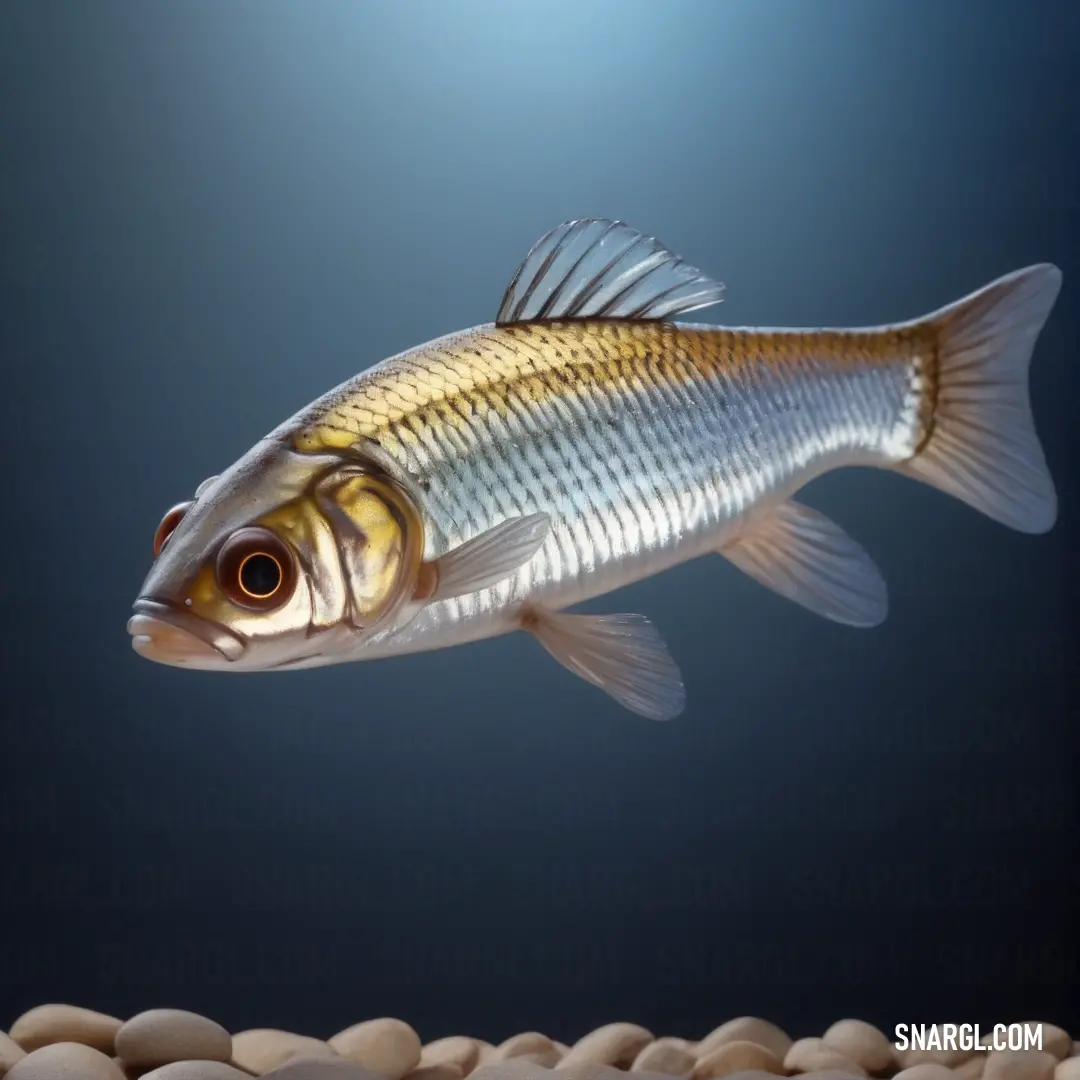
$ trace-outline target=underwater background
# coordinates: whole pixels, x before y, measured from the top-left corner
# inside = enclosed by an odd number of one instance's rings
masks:
[[[1080,131],[1080,5],[1058,0],[710,0],[178,2],[7,0],[0,8],[0,357],[4,374],[0,762],[0,1019],[43,1001],[73,1001],[123,1016],[160,1003],[199,1011],[234,1029],[266,1024],[324,1036],[366,1016],[403,1016],[429,1039],[461,1030],[494,1041],[530,1027],[567,1041],[616,1018],[698,1037],[730,1015],[760,1014],[801,1035],[849,1014],[879,1023],[1043,1020],[1080,1027],[1077,676]],[[370,664],[233,678],[157,667],[133,654],[125,626],[161,514],[312,398],[385,356],[452,330],[492,320],[512,271],[538,236],[566,218],[621,217],[728,284],[727,301],[704,317],[735,325],[859,325],[916,317],[1030,262],[1057,262],[1066,281],[1032,363],[1032,406],[1061,501],[1059,525],[1045,537],[1015,534],[936,492],[892,474],[852,470],[820,479],[804,493],[869,550],[890,584],[890,619],[873,632],[829,624],[763,589],[719,558],[698,561],[587,606],[647,613],[665,636],[687,679],[688,710],[670,725],[643,721],[560,668],[526,635]]]

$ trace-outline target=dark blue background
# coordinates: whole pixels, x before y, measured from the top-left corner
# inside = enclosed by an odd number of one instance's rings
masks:
[[[533,1027],[568,1041],[610,1019],[696,1037],[732,1014],[759,1013],[806,1035],[847,1014],[881,1023],[1048,1020],[1078,1027],[1076,650],[1078,491],[1074,431],[1078,390],[1080,7],[1069,1],[813,0],[185,2],[8,0],[0,10],[0,436],[3,440],[0,1025],[41,1000],[71,1000],[123,1015],[158,1004],[196,1008],[235,1028],[270,1024],[324,1035],[365,1016],[402,1015],[428,1039],[459,1031],[493,1039]],[[621,216],[728,283],[728,301],[709,316],[740,325],[866,324],[918,315],[1032,261],[1058,262],[1066,284],[1033,363],[1033,406],[1062,501],[1059,527],[1045,538],[1016,535],[936,492],[890,474],[850,472],[820,480],[805,495],[868,547],[891,584],[891,619],[872,633],[833,626],[771,595],[718,558],[694,563],[592,606],[646,612],[665,634],[688,682],[689,710],[670,726],[639,720],[559,668],[525,635],[428,655],[319,671],[234,678],[162,669],[132,654],[124,627],[161,513],[311,398],[387,354],[493,316],[510,275],[534,239],[564,218]]]

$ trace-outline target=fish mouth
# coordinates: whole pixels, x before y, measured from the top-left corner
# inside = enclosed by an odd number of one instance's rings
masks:
[[[247,645],[242,637],[220,625],[201,618],[183,606],[171,601],[139,596],[133,607],[133,614],[127,624],[134,651],[145,658],[168,665],[199,667],[208,665],[221,666],[222,661],[233,662],[241,657]]]

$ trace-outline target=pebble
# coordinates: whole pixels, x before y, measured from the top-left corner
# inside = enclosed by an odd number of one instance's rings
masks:
[[[1056,1067],[1054,1076],[1055,1080],[1080,1080],[1080,1056],[1072,1056],[1060,1062]]]
[[[406,1076],[405,1080],[462,1080],[464,1074],[460,1066],[451,1062],[442,1062],[437,1064],[427,1065],[422,1064]]]
[[[975,1054],[974,1048],[968,1049],[925,1049],[910,1047],[898,1054],[898,1063],[902,1071],[916,1065],[926,1063],[934,1063],[943,1065],[949,1068],[954,1068],[967,1060]],[[944,1046],[944,1034],[938,1030],[939,1040]],[[939,1029],[940,1025],[934,1025],[934,1029]]]
[[[656,1040],[659,1043],[672,1045],[684,1050],[696,1058],[698,1054],[699,1043],[679,1037],[673,1036],[664,1036]]]
[[[359,1065],[340,1059],[334,1059],[307,1057],[298,1057],[265,1075],[273,1080],[382,1080],[378,1075]]]
[[[537,1064],[550,1068],[554,1066],[563,1056],[550,1038],[538,1032],[524,1032],[509,1038],[496,1047],[488,1060],[492,1062],[527,1056]]]
[[[124,1073],[105,1053],[84,1044],[71,1042],[56,1042],[34,1050],[14,1064],[4,1080],[125,1080]]]
[[[232,1038],[225,1029],[214,1021],[196,1013],[174,1009],[151,1009],[138,1014],[124,1023],[116,1035],[116,1054],[127,1066],[142,1067],[154,1067],[187,1060],[229,1061],[232,1053]]]
[[[895,1069],[897,1062],[896,1053],[893,1043],[875,1026],[857,1019],[843,1019],[830,1026],[822,1037],[825,1044],[840,1052],[870,1073],[883,1073]]]
[[[744,1069],[726,1075],[725,1080],[775,1080],[776,1074],[758,1069]],[[830,1075],[826,1080],[835,1080]]]
[[[421,1052],[420,1067],[447,1064],[455,1065],[463,1076],[468,1074],[476,1067],[481,1049],[475,1039],[465,1036],[449,1036],[424,1045]]]
[[[31,1009],[18,1018],[9,1029],[9,1037],[26,1052],[51,1044],[63,1042],[77,1043],[91,1047],[107,1055],[113,1054],[115,1037],[123,1022],[117,1018],[76,1006],[61,1004],[45,1004]]]
[[[329,1045],[343,1058],[372,1071],[387,1080],[400,1080],[419,1065],[422,1049],[420,1039],[414,1029],[403,1021],[391,1018],[380,1018],[359,1023],[340,1032],[329,1040]]]
[[[866,1070],[848,1055],[829,1045],[821,1038],[810,1037],[797,1040],[790,1047],[783,1060],[783,1068],[789,1072],[802,1073],[827,1070],[843,1073],[848,1076],[866,1077]]]
[[[723,1041],[710,1051],[698,1057],[693,1072],[693,1080],[710,1080],[742,1070],[750,1069],[783,1075],[785,1066],[773,1051],[758,1042],[746,1040]]]
[[[3,1077],[12,1066],[25,1055],[26,1051],[7,1035],[0,1031],[0,1077]]]
[[[635,1024],[606,1024],[580,1038],[558,1061],[559,1072],[573,1065],[597,1064],[627,1068],[647,1045],[655,1039],[651,1032]]]
[[[981,1080],[986,1061],[986,1052],[976,1052],[973,1056],[953,1069],[954,1074],[962,1080]]]
[[[262,1076],[298,1056],[321,1058],[336,1058],[336,1054],[325,1041],[277,1029],[249,1029],[232,1035],[231,1061],[238,1067],[255,1076]]]
[[[631,1067],[632,1071],[648,1071],[678,1077],[688,1076],[693,1072],[696,1056],[672,1040],[659,1039],[651,1043],[641,1050]]]
[[[1005,1051],[992,1051],[988,1054],[982,1080],[1052,1080],[1058,1060],[1048,1051],[1031,1050]]]
[[[626,1080],[626,1073],[612,1065],[599,1062],[585,1062],[577,1064],[572,1064],[564,1068],[560,1065],[555,1071],[557,1080]],[[552,1075],[545,1071],[548,1078]]]
[[[142,1074],[139,1080],[250,1080],[251,1074],[224,1062],[201,1060],[188,1060],[164,1065]]]
[[[1073,1052],[1073,1044],[1071,1036],[1067,1031],[1053,1024],[1041,1023],[1042,1033],[1042,1050],[1054,1056],[1056,1060],[1061,1061],[1069,1057]],[[1034,1027],[1039,1022],[1029,1022],[1029,1026]]]
[[[559,1080],[552,1077],[551,1071],[531,1061],[519,1056],[500,1062],[495,1062],[481,1066],[470,1076],[470,1080]]]
[[[907,1068],[897,1073],[893,1080],[955,1080],[955,1073],[947,1067],[935,1062],[925,1062]]]
[[[799,1080],[853,1080],[851,1073],[829,1068],[824,1069],[818,1069],[799,1074]]]
[[[768,1049],[782,1063],[793,1042],[790,1036],[775,1024],[756,1017],[740,1017],[728,1021],[716,1028],[697,1044],[696,1053],[699,1060],[722,1044],[738,1041],[755,1043]]]
[[[597,1063],[626,1068],[632,1063],[644,1047],[655,1040],[652,1033],[640,1026],[628,1023],[613,1023],[601,1027],[584,1036],[574,1044],[558,1063],[559,1071],[564,1071],[564,1067],[588,1063]]]

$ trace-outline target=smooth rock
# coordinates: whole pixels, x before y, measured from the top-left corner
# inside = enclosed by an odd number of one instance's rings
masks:
[[[400,1080],[419,1065],[422,1049],[420,1039],[414,1029],[403,1021],[392,1018],[379,1018],[356,1024],[340,1032],[329,1040],[329,1044],[341,1057],[376,1073],[386,1080]]]
[[[875,1026],[858,1019],[843,1019],[830,1026],[822,1037],[824,1043],[838,1051],[870,1073],[883,1073],[895,1069],[897,1062],[894,1044]]]
[[[1052,1054],[1058,1062],[1067,1058],[1073,1053],[1073,1044],[1071,1036],[1067,1031],[1055,1025],[1042,1022],[1032,1021],[1027,1024],[1032,1027],[1041,1026],[1042,1032],[1042,1051]]]
[[[28,1053],[11,1067],[5,1080],[125,1080],[124,1073],[105,1053],[84,1044],[71,1042],[49,1043]]]
[[[490,1061],[503,1061],[518,1057],[528,1057],[536,1063],[549,1068],[557,1064],[563,1056],[550,1038],[538,1032],[524,1032],[508,1038],[495,1049]]]
[[[843,1073],[849,1076],[866,1077],[866,1070],[849,1056],[830,1046],[821,1038],[808,1037],[794,1041],[783,1059],[783,1068],[788,1071],[801,1073],[822,1071],[826,1070]]]
[[[558,1076],[553,1078],[551,1071],[523,1057],[519,1056],[499,1062],[494,1062],[478,1067],[470,1076],[469,1080],[559,1080]]]
[[[903,1071],[920,1064],[940,1064],[952,1069],[966,1061],[976,1053],[974,1048],[965,1050],[959,1048],[923,1049],[911,1046],[898,1054],[898,1064]],[[936,1040],[944,1046],[944,1035],[940,1025],[932,1025],[938,1036]]]
[[[778,1062],[782,1062],[793,1042],[790,1036],[776,1025],[757,1017],[739,1017],[728,1021],[716,1028],[697,1044],[696,1054],[699,1061],[717,1047],[726,1043],[738,1041],[755,1043],[771,1051]]]
[[[1016,1051],[992,1051],[988,1054],[982,1080],[1052,1080],[1058,1060],[1048,1051],[1030,1050]]]
[[[588,1063],[604,1064],[626,1069],[645,1046],[654,1041],[653,1034],[642,1027],[628,1023],[613,1023],[601,1027],[584,1036],[574,1044],[558,1063],[560,1072],[565,1067]]]
[[[26,1054],[25,1050],[6,1034],[0,1031],[0,1077],[5,1076],[9,1069]]]
[[[851,1073],[842,1071],[835,1069],[820,1069],[818,1070],[811,1070],[805,1073],[798,1074],[798,1080],[856,1080]]]
[[[949,1068],[934,1062],[925,1062],[920,1064],[912,1066],[897,1073],[893,1080],[943,1080],[955,1080],[956,1074]]]
[[[232,1038],[224,1028],[211,1019],[192,1012],[174,1009],[152,1009],[138,1014],[123,1024],[116,1036],[116,1054],[127,1065],[138,1067],[155,1067],[176,1062],[191,1060],[229,1062],[232,1051]]]
[[[251,1074],[224,1062],[201,1060],[188,1060],[164,1065],[143,1074],[139,1080],[250,1080]]]
[[[985,1067],[987,1054],[983,1052],[976,1052],[972,1057],[963,1062],[952,1070],[960,1080],[981,1080]]]
[[[467,1075],[475,1068],[479,1060],[480,1048],[476,1040],[466,1036],[448,1036],[422,1046],[419,1068],[444,1064],[451,1064],[457,1066],[462,1075]]]
[[[63,1042],[84,1044],[110,1056],[114,1051],[114,1039],[122,1024],[118,1018],[76,1006],[61,1004],[45,1004],[31,1009],[17,1019],[10,1028],[9,1037],[24,1050],[28,1052],[50,1044]]]
[[[759,1069],[748,1069],[744,1070],[739,1070],[733,1073],[728,1074],[725,1080],[775,1080],[775,1074]]]
[[[570,1064],[564,1068],[561,1063],[554,1071],[557,1075],[555,1080],[626,1080],[626,1073],[612,1065],[599,1062],[582,1062],[577,1064]],[[545,1070],[546,1080],[552,1080],[550,1073]]]
[[[498,1047],[484,1040],[477,1039],[476,1042],[479,1049],[479,1053],[477,1067],[487,1064],[493,1060],[493,1056]]]
[[[722,1041],[708,1052],[698,1057],[693,1073],[694,1080],[709,1080],[743,1070],[757,1070],[782,1075],[785,1068],[777,1055],[760,1043],[746,1040]]]
[[[256,1076],[262,1076],[296,1057],[337,1058],[336,1054],[326,1042],[307,1036],[276,1029],[249,1029],[232,1035],[231,1061],[237,1066]]]
[[[459,1066],[451,1062],[443,1062],[438,1064],[428,1065],[421,1065],[407,1075],[405,1080],[462,1080],[464,1074]]]
[[[684,1050],[692,1055],[696,1059],[698,1055],[698,1051],[699,1043],[685,1038],[673,1036],[663,1036],[656,1040],[657,1044],[671,1045]]]
[[[150,1070],[145,1068],[129,1067],[125,1067],[125,1063],[120,1058],[113,1056],[111,1059],[115,1065],[119,1068],[127,1080],[141,1080],[142,1076]]]
[[[380,1076],[361,1066],[341,1059],[325,1058],[298,1057],[265,1075],[273,1080],[381,1080]]]
[[[687,1049],[680,1047],[670,1040],[656,1040],[641,1050],[631,1067],[631,1072],[648,1071],[678,1077],[689,1076],[693,1071],[696,1059]]]
[[[1072,1056],[1058,1063],[1055,1069],[1054,1080],[1080,1080],[1080,1056]]]

